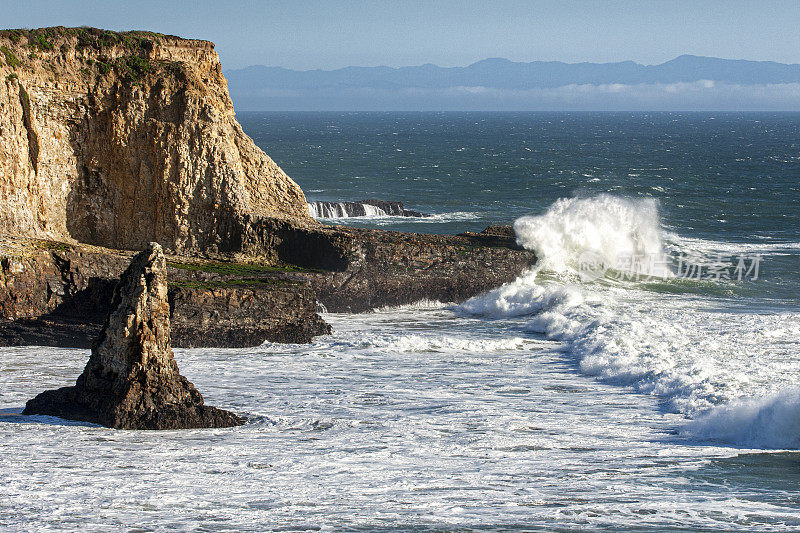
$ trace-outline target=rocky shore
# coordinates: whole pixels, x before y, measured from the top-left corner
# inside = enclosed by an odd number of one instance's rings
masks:
[[[510,228],[490,228],[478,234],[422,235],[324,225],[312,218],[302,190],[245,134],[237,122],[213,43],[146,32],[115,33],[89,27],[0,31],[0,134],[0,195],[5,209],[0,212],[0,345],[24,344],[89,347],[109,311],[118,279],[137,250],[154,240],[164,248],[173,345],[178,347],[251,346],[265,342],[306,342],[331,330],[317,312],[318,306],[334,312],[362,312],[382,306],[407,304],[420,300],[459,301],[511,280],[535,262],[533,254],[518,247]],[[367,200],[358,204],[400,216],[424,216],[407,210],[399,202]]]
[[[491,228],[484,233],[454,236],[414,234],[324,226],[312,232],[298,232],[295,245],[305,250],[298,261],[307,265],[327,265],[328,269],[285,264],[281,266],[247,263],[228,258],[210,259],[168,255],[167,268],[173,347],[246,347],[268,342],[310,342],[314,336],[329,333],[331,329],[317,313],[318,303],[330,312],[362,312],[383,306],[408,304],[423,299],[456,302],[510,281],[536,261],[533,254],[518,247],[508,229]],[[99,331],[110,304],[116,281],[134,253],[85,245],[7,238],[0,241],[0,345],[44,345],[88,348]]]

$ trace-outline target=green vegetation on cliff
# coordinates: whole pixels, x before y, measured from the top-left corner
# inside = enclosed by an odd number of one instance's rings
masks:
[[[85,59],[86,65],[97,67],[99,73],[104,76],[114,71],[122,80],[137,84],[149,73],[155,71],[155,63],[150,59],[150,55],[159,39],[169,37],[159,33],[144,31],[117,32],[88,27],[72,28],[54,27],[52,28],[0,30],[0,38],[5,37],[9,39],[16,50],[4,45],[0,48],[8,65],[12,68],[22,67],[25,63],[18,56],[33,61],[40,58],[42,53],[55,52],[58,41],[62,41],[57,51],[66,55],[73,46],[78,51],[91,50],[99,53],[100,57]],[[168,72],[180,71],[180,66],[167,61],[158,61],[167,65]],[[111,54],[111,48],[117,48],[114,58]],[[124,55],[118,56],[120,47],[125,51]],[[89,74],[90,70],[85,68],[84,73]],[[29,52],[25,51],[26,42]]]
[[[243,263],[202,262],[194,263],[176,262],[168,261],[168,266],[174,268],[182,270],[208,272],[229,275],[239,275],[243,276],[277,272],[297,272],[303,270],[293,265],[277,266],[271,266]]]
[[[59,27],[32,29],[18,29],[0,30],[0,38],[5,37],[15,44],[20,43],[22,38],[27,39],[28,46],[43,51],[53,51],[55,47],[54,41],[62,37],[77,37],[77,48],[92,48],[99,51],[115,46],[121,45],[131,49],[141,48],[152,49],[153,41],[165,37],[178,38],[154,32],[146,31],[138,31],[118,32],[89,27],[66,28],[68,27]]]
[[[7,65],[12,68],[16,68],[22,64],[21,62],[15,55],[7,46],[3,45],[0,48],[5,58]]]

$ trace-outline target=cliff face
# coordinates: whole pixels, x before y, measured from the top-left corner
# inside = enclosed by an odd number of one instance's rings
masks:
[[[509,229],[456,236],[414,234],[325,226],[311,219],[304,195],[297,185],[243,133],[236,119],[213,44],[144,32],[115,33],[92,29],[0,30],[0,200],[4,208],[0,213],[0,345],[45,344],[84,346],[99,329],[119,277],[133,251],[156,241],[170,253],[168,294],[176,346],[247,346],[265,341],[306,342],[331,330],[316,312],[317,300],[331,311],[359,312],[382,306],[406,304],[425,298],[456,302],[511,280],[535,262],[535,255],[518,247]],[[398,204],[365,200],[375,206],[405,214]]]
[[[73,240],[120,249],[141,249],[152,240],[173,251],[238,251],[228,237],[241,231],[242,218],[276,217],[302,226],[311,223],[304,195],[298,186],[243,133],[237,121],[213,43],[142,32],[116,33],[90,29],[53,28],[41,30],[11,30],[0,32],[0,202],[0,233],[57,240]]]

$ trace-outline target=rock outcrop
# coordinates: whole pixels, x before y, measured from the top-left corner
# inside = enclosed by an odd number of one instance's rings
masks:
[[[165,260],[161,247],[153,242],[145,250],[137,255],[121,277],[114,295],[112,311],[84,369],[75,386],[44,392],[28,402],[23,414],[40,414],[96,423],[117,429],[169,429],[236,426],[244,422],[232,413],[204,405],[202,396],[188,380],[180,374],[171,349],[169,310]]]
[[[331,332],[317,312],[317,301],[330,312],[363,312],[380,306],[409,304],[424,299],[457,302],[512,280],[537,261],[534,253],[517,246],[511,227],[492,227],[482,232],[457,235],[429,235],[324,226],[304,229],[269,218],[252,225],[247,240],[257,249],[272,250],[271,261],[282,261],[285,266],[266,266],[256,262],[214,261],[172,256],[167,267],[174,347],[238,347],[259,345],[263,342],[310,342],[313,337]],[[0,239],[0,345],[45,345],[87,347],[102,327],[102,317],[108,312],[117,277],[132,254],[103,248],[49,242]]]
[[[447,302],[459,302],[513,280],[536,262],[535,254],[517,245],[511,228],[496,232],[490,227],[487,232],[456,235],[430,235],[338,227],[334,229],[311,230],[321,238],[327,238],[328,245],[314,248],[321,251],[327,250],[329,264],[338,259],[340,267],[331,272],[310,274],[311,282],[317,292],[317,299],[331,312],[362,312],[379,307],[410,304],[425,299]]]
[[[377,207],[390,216],[397,216],[419,218],[427,218],[432,216],[432,215],[414,210],[410,210],[405,208],[402,202],[398,201],[391,201],[372,199],[368,199],[366,200],[362,200],[361,203]]]
[[[259,345],[266,341],[288,343],[308,343],[317,335],[331,334],[331,328],[317,313],[316,293],[302,274],[273,274],[255,269],[249,271],[245,265],[245,272],[226,274],[207,272],[191,277],[186,277],[187,271],[181,271],[183,281],[178,281],[177,271],[172,277],[169,293],[173,342],[180,347],[247,347]]]
[[[145,32],[118,33],[88,28],[48,28],[37,30],[0,30],[0,187],[0,233],[137,250],[154,240],[173,252],[238,251],[228,235],[241,233],[242,216],[280,218],[302,225],[312,223],[302,190],[243,132],[236,119],[213,43]]]
[[[156,241],[171,253],[168,275],[174,346],[252,346],[264,341],[303,342],[331,330],[316,312],[318,301],[330,311],[360,312],[383,306],[407,304],[426,298],[457,302],[515,278],[535,261],[534,254],[517,246],[510,230],[459,235],[422,235],[324,225],[313,219],[301,189],[243,133],[237,121],[213,43],[146,32],[114,33],[87,27],[0,31],[0,200],[5,208],[0,212],[0,345],[37,344],[85,346],[100,329],[118,278],[134,251]],[[364,199],[343,211],[423,217],[398,203]],[[19,254],[4,250],[4,242],[16,239],[36,243]]]
[[[173,347],[234,347],[253,346],[266,342],[310,342],[314,336],[329,333],[330,328],[317,313],[316,293],[298,268],[267,266],[242,262],[202,260],[185,256],[168,256],[167,273]],[[86,245],[0,237],[0,346],[37,345],[90,348],[102,329],[105,318],[111,311],[112,297],[120,275],[126,269],[134,253]]]

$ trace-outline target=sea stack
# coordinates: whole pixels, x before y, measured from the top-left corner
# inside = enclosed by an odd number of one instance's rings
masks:
[[[136,255],[115,289],[111,312],[98,339],[94,344],[89,361],[75,386],[46,391],[28,402],[23,413],[27,415],[39,414],[95,423],[118,429],[167,429],[229,427],[241,425],[244,421],[235,414],[205,405],[202,396],[188,380],[180,374],[171,349],[170,320],[165,258],[161,246],[151,242],[143,251]]]

